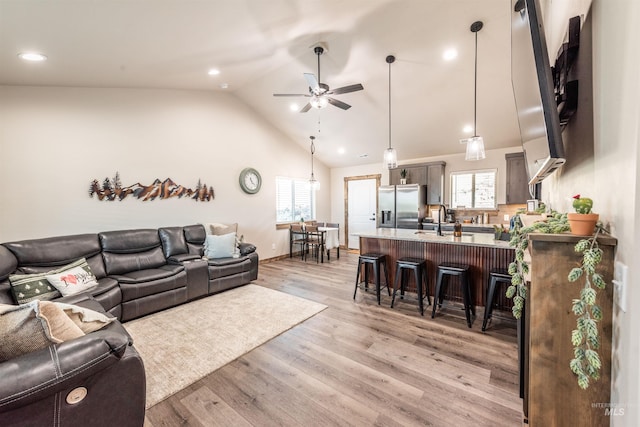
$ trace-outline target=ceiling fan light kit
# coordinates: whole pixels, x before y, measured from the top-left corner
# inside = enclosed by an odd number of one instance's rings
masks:
[[[475,21],[470,27],[470,31],[475,34],[475,49],[474,72],[474,126],[473,130],[474,132],[473,137],[465,139],[461,139],[459,143],[466,144],[465,160],[472,161],[484,159],[485,155],[484,142],[482,137],[477,135],[477,88],[477,34],[483,27],[483,21]]]
[[[394,55],[389,55],[386,57],[386,61],[389,65],[389,126],[389,144],[388,148],[384,151],[383,158],[383,167],[390,169],[397,167],[397,153],[395,149],[391,145],[391,64],[396,61]]]
[[[324,108],[330,104],[344,110],[351,108],[351,105],[345,103],[329,96],[343,94],[363,90],[362,84],[356,84],[345,86],[331,90],[328,84],[321,83],[320,76],[320,56],[324,53],[324,49],[321,45],[316,45],[313,50],[317,57],[317,76],[311,73],[303,73],[307,82],[309,90],[309,94],[274,94],[274,96],[281,97],[306,97],[310,98],[309,102],[299,111],[302,113],[306,113],[312,108],[320,109]]]

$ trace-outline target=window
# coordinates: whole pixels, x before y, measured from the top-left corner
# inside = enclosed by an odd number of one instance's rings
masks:
[[[276,177],[276,222],[278,223],[299,221],[302,218],[306,220],[310,220],[315,219],[315,192],[312,191],[308,180],[304,179],[297,179],[282,177]]]
[[[470,209],[496,209],[496,170],[483,170],[479,171],[451,172],[451,208],[464,207]]]

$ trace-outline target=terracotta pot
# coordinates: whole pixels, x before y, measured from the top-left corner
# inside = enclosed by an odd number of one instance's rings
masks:
[[[595,213],[588,214],[568,213],[567,218],[569,222],[571,233],[575,235],[589,236],[593,235],[595,230],[595,226],[599,218],[599,214],[593,214]]]

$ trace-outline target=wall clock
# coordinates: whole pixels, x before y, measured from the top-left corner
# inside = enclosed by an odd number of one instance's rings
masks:
[[[241,171],[239,178],[239,183],[243,191],[249,194],[255,194],[260,190],[262,181],[261,177],[258,171],[252,168],[246,168]]]

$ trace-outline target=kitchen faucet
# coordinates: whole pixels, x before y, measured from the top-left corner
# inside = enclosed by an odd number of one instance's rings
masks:
[[[442,230],[441,227],[441,220],[442,216],[440,212],[442,209],[444,214],[445,212],[446,214],[446,206],[441,204],[440,203],[438,210],[438,216],[437,235],[439,236],[443,236]]]

